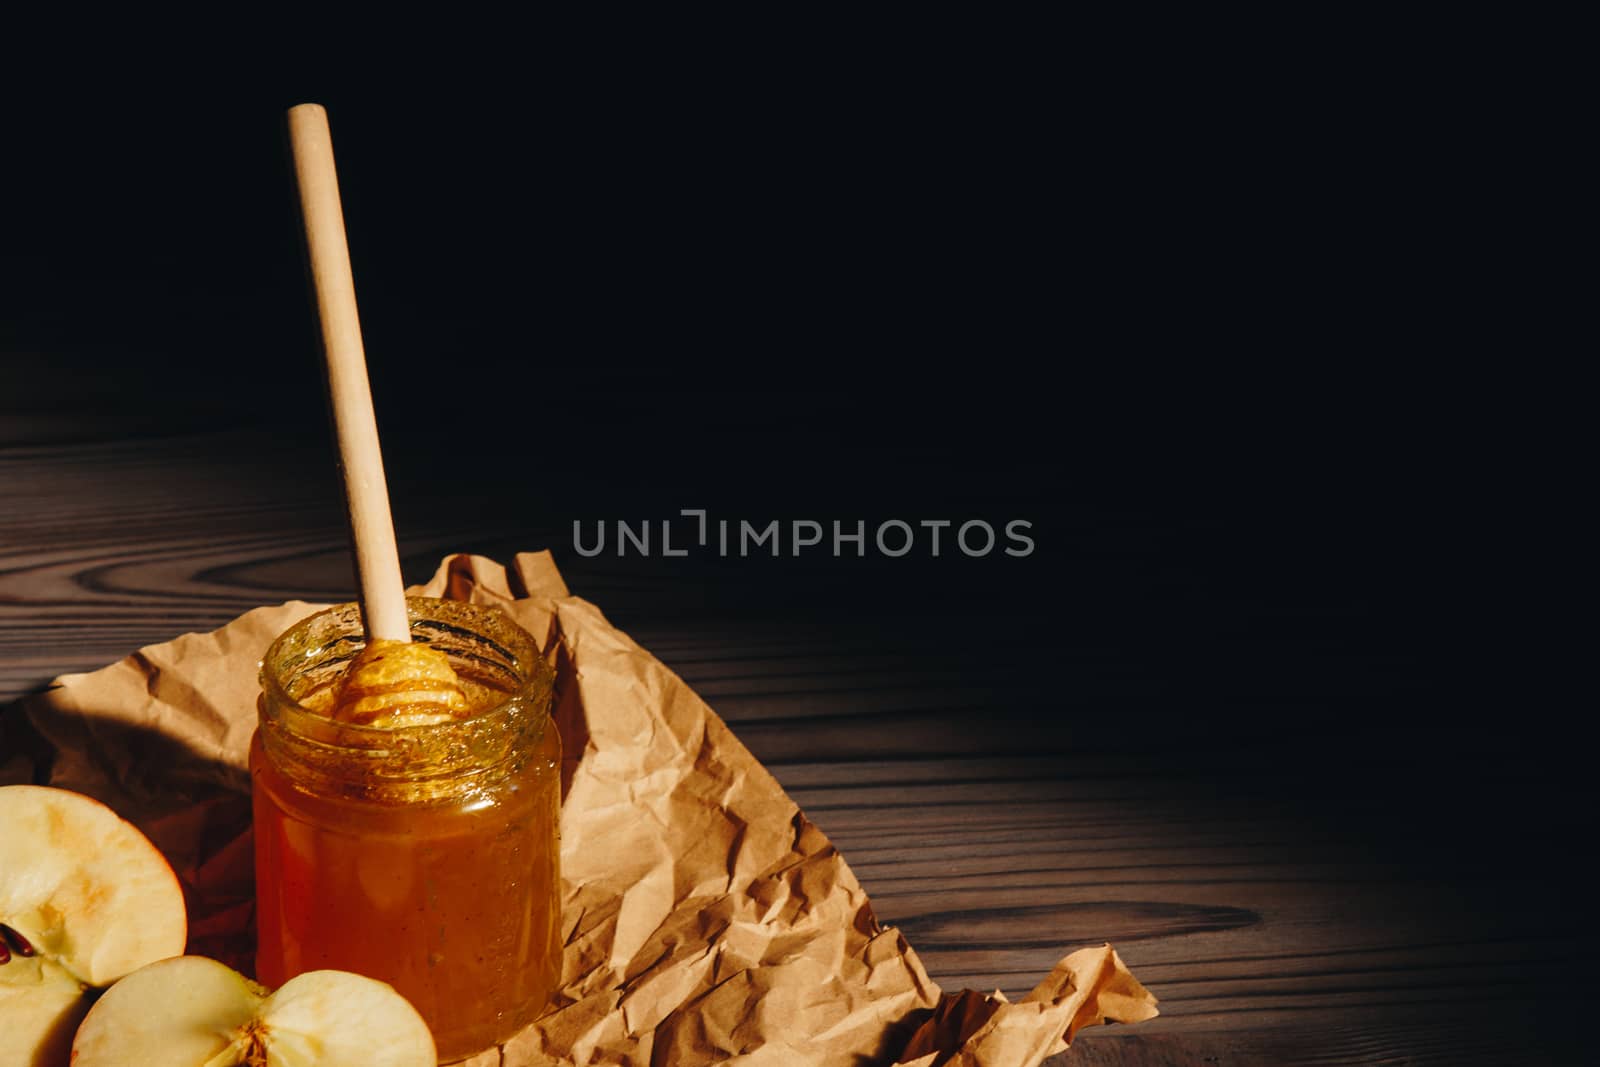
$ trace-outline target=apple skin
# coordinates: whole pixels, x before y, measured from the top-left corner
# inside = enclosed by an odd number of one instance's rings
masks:
[[[187,916],[181,888],[168,862],[140,831],[98,801],[70,791],[30,785],[0,786],[0,921],[27,941],[32,953],[11,952],[0,972],[0,1067],[57,1067],[64,1064],[72,1035],[88,1008],[87,990],[109,984],[150,962],[182,954],[187,939]]]

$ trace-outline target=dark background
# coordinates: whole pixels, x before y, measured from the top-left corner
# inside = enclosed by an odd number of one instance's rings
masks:
[[[1142,753],[1178,767],[1246,766],[1221,786],[1450,886],[1449,900],[1495,923],[1537,907],[1557,914],[1584,891],[1562,858],[1591,819],[1578,774],[1587,727],[1547,690],[1564,644],[1536,600],[1546,580],[1545,480],[1574,432],[1520,375],[1544,327],[1490,278],[1508,225],[1485,162],[1485,136],[1512,135],[1485,70],[1428,73],[1382,62],[1127,69],[1093,76],[1062,56],[907,52],[861,62],[761,55],[641,66],[598,60],[474,87],[425,69],[361,85],[314,78],[187,94],[179,107],[140,92],[34,95],[11,126],[0,343],[0,445],[269,430],[319,500],[337,495],[282,123],[285,107],[312,98],[329,107],[373,385],[399,529],[459,528],[470,551],[552,548],[570,583],[628,629],[774,624],[909,649],[933,684],[987,685],[1000,697],[955,745],[993,751]],[[572,521],[667,519],[692,506],[735,520],[1029,520],[1034,555],[850,557],[582,559],[571,551]],[[431,572],[432,550],[406,557],[408,578]],[[914,708],[892,724],[913,744],[921,727]]]
[[[1364,702],[1403,686],[1453,684],[1476,649],[1500,573],[1493,553],[1529,430],[1515,378],[1490,364],[1495,324],[1462,285],[1467,244],[1487,223],[1461,217],[1473,193],[1449,178],[1448,111],[1413,129],[1387,96],[1308,85],[1192,85],[1194,95],[1083,101],[1049,71],[898,76],[893,66],[798,83],[783,75],[604,78],[552,100],[528,87],[440,94],[437,85],[316,86],[332,117],[374,390],[400,509],[437,491],[438,476],[503,479],[494,512],[541,519],[570,539],[570,520],[663,519],[696,505],[733,520],[1029,519],[1040,547],[1032,558],[820,560],[741,563],[706,593],[806,610],[812,581],[833,581],[889,603],[942,602],[946,589],[1120,633],[1128,651],[1187,694],[1205,677],[1264,692],[1299,674],[1280,660],[1226,665],[1204,644],[1232,633],[1283,642],[1327,642],[1396,668]],[[189,96],[178,108],[139,95],[45,98],[19,116],[5,246],[4,414],[30,433],[83,433],[81,415],[161,432],[264,425],[316,446],[328,433],[280,114],[301,95],[280,89]],[[1429,710],[1407,693],[1408,719]]]

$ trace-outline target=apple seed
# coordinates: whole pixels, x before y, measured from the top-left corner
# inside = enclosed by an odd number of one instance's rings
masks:
[[[35,956],[35,949],[27,939],[19,932],[7,925],[0,923],[0,951],[5,954],[0,956],[0,963],[8,962],[11,949],[18,955],[25,958]]]

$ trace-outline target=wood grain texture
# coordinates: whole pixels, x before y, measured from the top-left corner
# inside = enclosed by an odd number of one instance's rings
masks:
[[[1107,1065],[1580,1063],[1569,1022],[1594,985],[1578,976],[1591,945],[1559,895],[1538,906],[1539,871],[1508,870],[1489,849],[1433,860],[1365,830],[1368,807],[1315,804],[1294,758],[1298,746],[1338,744],[1338,726],[1308,715],[1294,727],[1263,725],[1246,741],[1177,715],[1131,734],[1107,729],[1140,687],[1102,648],[1021,637],[976,654],[960,610],[930,621],[848,614],[826,623],[783,615],[730,614],[705,591],[727,572],[566,555],[558,559],[573,590],[599,604],[709,700],[839,847],[889,923],[902,927],[938,982],[1022,995],[1069,949],[1110,939],[1161,1001],[1162,1018],[1136,1028],[1087,1030],[1062,1063]],[[274,439],[269,431],[94,437],[33,444],[18,430],[0,456],[0,700],[38,689],[59,673],[92,669],[148,643],[216,626],[253,605],[290,598],[347,599],[353,584],[337,487],[316,444]],[[426,505],[397,511],[406,579],[418,580],[449,550],[508,552],[560,543],[561,531],[481,509]],[[1402,777],[1415,752],[1398,750],[1362,766],[1360,775]],[[1485,769],[1485,789],[1521,789],[1521,768]],[[1049,679],[1075,677],[1073,704]]]

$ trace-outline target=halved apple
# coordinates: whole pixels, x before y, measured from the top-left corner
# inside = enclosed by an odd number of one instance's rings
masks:
[[[153,961],[183,953],[188,925],[181,888],[168,863],[143,834],[103,805],[81,794],[47,787],[14,785],[0,787],[0,1034],[0,1067],[28,1067],[63,1062],[74,1027],[88,1006],[83,994],[90,987],[104,986]]]
[[[267,1067],[436,1067],[436,1048],[426,1025],[412,1005],[385,983],[347,972],[326,970],[297,975],[274,994],[215,960],[190,956],[160,961],[128,975],[103,995],[84,1020],[72,1045],[72,1067]]]

